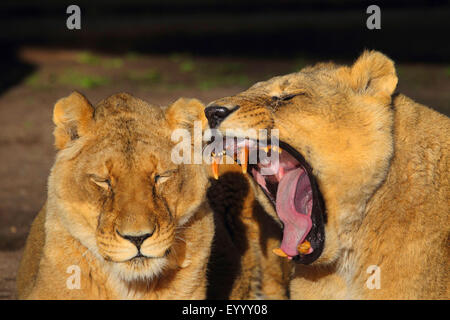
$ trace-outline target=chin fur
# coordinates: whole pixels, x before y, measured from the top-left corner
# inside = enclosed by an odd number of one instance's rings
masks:
[[[168,261],[167,258],[153,258],[155,259],[135,260],[124,262],[109,262],[111,272],[117,276],[121,280],[128,282],[137,281],[150,280],[159,275],[160,275],[166,266]]]

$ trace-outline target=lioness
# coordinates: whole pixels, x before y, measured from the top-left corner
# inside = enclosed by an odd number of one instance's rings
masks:
[[[281,221],[284,226],[282,245],[273,252],[297,262],[290,286],[291,299],[449,299],[449,206],[450,192],[449,165],[450,119],[402,95],[394,93],[398,80],[393,62],[381,53],[373,51],[363,53],[351,67],[323,63],[304,68],[299,72],[274,78],[256,84],[244,92],[212,102],[205,110],[210,126],[219,129],[221,133],[246,137],[236,129],[279,129],[280,149],[279,163],[273,164],[278,170],[271,175],[262,175],[260,170],[268,164],[248,164],[249,173],[259,187],[255,189],[258,198],[268,212]],[[251,139],[257,139],[257,131],[249,132]],[[243,149],[235,152],[253,152]]]
[[[172,129],[187,123],[203,109],[198,100],[178,101],[165,111],[127,94],[116,94],[101,102],[94,108],[83,95],[76,92],[57,102],[54,109],[55,144],[59,151],[48,181],[48,200],[33,225],[18,275],[18,298],[39,299],[115,299],[131,298],[152,299],[204,299],[207,285],[205,274],[214,232],[213,217],[205,200],[205,189],[199,186],[206,186],[208,177],[200,165],[175,165],[171,160],[172,143],[170,137]]]
[[[268,276],[252,271],[249,278],[246,270],[261,270],[254,267],[255,261],[271,261],[273,257],[259,258],[259,251],[247,248],[241,252],[225,247],[221,240],[230,241],[231,235],[222,227],[229,211],[214,215],[206,199],[209,174],[202,164],[174,164],[170,156],[175,143],[170,140],[173,129],[183,128],[191,131],[195,120],[206,124],[203,104],[196,100],[180,99],[166,109],[152,105],[125,93],[113,95],[101,102],[94,108],[84,96],[76,92],[57,102],[54,109],[55,141],[58,153],[48,181],[48,201],[33,223],[17,278],[18,298],[37,299],[202,299],[209,297],[240,299],[256,298],[262,295],[272,298],[284,298],[286,294],[283,287],[284,277],[280,263],[271,263]],[[242,193],[236,216],[231,218],[234,223],[242,223],[242,215],[253,215],[253,197],[251,191]],[[276,243],[278,239],[276,231],[262,238]],[[210,197],[216,199],[212,205],[220,206],[215,190],[210,190]],[[249,243],[256,242],[245,236],[252,230],[244,231],[240,238],[248,239]],[[231,265],[237,266],[234,275],[226,268]],[[210,262],[211,246],[215,260]],[[226,281],[227,288],[220,287],[221,281]],[[214,279],[208,284],[207,277]]]

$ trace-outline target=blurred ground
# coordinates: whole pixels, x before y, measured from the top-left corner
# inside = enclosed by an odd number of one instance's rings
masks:
[[[194,97],[206,102],[242,91],[255,82],[277,75],[292,72],[317,61],[300,57],[287,59],[271,58],[198,57],[180,53],[165,55],[143,55],[133,52],[120,55],[106,55],[83,51],[50,50],[28,48],[20,51],[20,57],[24,62],[35,66],[34,72],[22,81],[0,96],[0,228],[0,299],[14,299],[15,275],[24,242],[32,220],[46,199],[46,180],[55,155],[52,134],[52,109],[56,100],[77,89],[85,94],[93,104],[116,92],[125,91],[154,104],[166,105],[181,97]],[[397,65],[399,77],[399,91],[419,102],[446,114],[450,115],[450,65],[440,64],[420,64],[406,63]],[[354,52],[355,59],[361,52]]]

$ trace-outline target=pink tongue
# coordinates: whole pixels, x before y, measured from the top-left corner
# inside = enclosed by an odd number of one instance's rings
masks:
[[[281,249],[290,256],[294,256],[298,255],[297,247],[304,239],[310,230],[312,225],[311,219],[307,212],[297,212],[295,204],[295,197],[301,195],[302,191],[297,189],[305,189],[305,184],[309,184],[307,175],[303,168],[297,168],[286,173],[279,183],[276,198],[276,208],[277,214],[284,225]]]

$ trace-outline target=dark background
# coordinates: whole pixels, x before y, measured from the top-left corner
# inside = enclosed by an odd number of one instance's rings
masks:
[[[28,1],[3,0],[0,6],[0,41],[2,45],[2,71],[2,83],[13,82],[29,69],[22,65],[22,74],[17,69],[21,67],[16,55],[17,49],[25,45],[34,45],[50,48],[86,48],[115,53],[133,52],[156,53],[188,52],[195,55],[206,55],[284,58],[301,56],[317,59],[352,59],[365,48],[376,48],[392,57],[398,62],[424,62],[449,63],[450,51],[450,3],[444,0],[402,0],[380,1],[330,0],[274,0],[246,1],[177,0],[151,1],[138,0],[122,1],[113,0],[93,1],[76,1],[82,10],[82,29],[78,31],[68,31],[65,25],[65,10],[72,2],[52,0]],[[369,4],[378,4],[382,10],[382,30],[369,30],[365,27],[366,9]]]
[[[69,2],[56,0],[24,1],[3,0],[0,4],[0,256],[0,298],[15,298],[14,280],[19,258],[32,220],[46,199],[46,180],[54,160],[52,111],[55,101],[75,90],[81,91],[94,103],[116,92],[125,91],[153,103],[166,105],[181,96],[200,98],[204,103],[242,91],[257,81],[299,70],[306,65],[326,60],[350,64],[366,49],[377,49],[395,60],[399,81],[398,90],[415,100],[448,115],[450,110],[450,3],[442,0],[373,1],[335,0],[228,1],[186,0],[145,1],[141,0],[119,1],[114,0]],[[75,3],[81,7],[81,30],[67,30],[66,25],[66,7]],[[372,3],[381,7],[381,30],[367,30],[366,25],[366,9]]]

